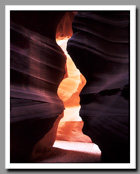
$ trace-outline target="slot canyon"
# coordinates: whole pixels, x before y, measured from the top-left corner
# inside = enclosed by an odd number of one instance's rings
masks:
[[[10,14],[10,162],[13,163],[93,163],[128,163],[130,159],[130,153],[129,132],[130,126],[129,119],[129,12],[125,11],[81,11],[77,12],[53,11],[11,11]]]

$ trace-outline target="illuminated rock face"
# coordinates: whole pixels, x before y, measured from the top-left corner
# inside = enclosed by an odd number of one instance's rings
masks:
[[[26,162],[30,161],[31,155],[35,144],[39,141],[45,136],[45,138],[41,141],[46,143],[46,147],[48,148],[52,147],[55,139],[57,127],[59,121],[62,117],[62,113],[64,109],[63,103],[60,99],[57,94],[57,90],[59,85],[63,78],[65,73],[65,68],[66,58],[61,48],[57,45],[55,40],[56,30],[57,26],[64,14],[64,12],[34,12],[21,12],[16,12],[12,11],[11,14],[10,37],[11,44],[10,65],[10,86],[11,108],[10,119],[11,123],[10,128],[10,144],[11,162]],[[37,149],[43,147],[40,142],[36,148]],[[45,134],[51,131],[51,136]]]
[[[80,100],[79,95],[83,87],[85,86],[86,82],[85,78],[84,77],[76,67],[74,63],[70,57],[66,50],[67,41],[68,39],[66,38],[62,40],[58,40],[57,42],[64,51],[67,58],[66,63],[66,74],[67,74],[66,78],[63,79],[59,86],[58,90],[58,94],[60,98],[61,98],[63,102],[65,107],[72,107],[79,106]]]
[[[90,138],[88,136],[84,135],[82,131],[83,125],[83,120],[82,122],[80,115],[79,117],[80,103],[80,99],[79,95],[82,89],[86,83],[86,81],[84,77],[76,67],[74,63],[68,54],[66,50],[67,40],[68,42],[68,36],[64,38],[63,37],[58,40],[57,42],[63,50],[64,51],[67,58],[66,65],[66,75],[59,86],[58,90],[58,94],[59,96],[62,100],[64,104],[65,108],[64,112],[64,116],[60,121],[59,125],[58,126],[56,140],[78,142],[90,143],[92,142]]]
[[[67,48],[69,54],[73,60],[77,67],[86,78],[87,82],[80,94],[80,102],[81,106],[80,115],[84,123],[83,132],[89,136],[92,140],[94,142],[98,145],[102,152],[102,162],[129,162],[129,92],[129,12],[125,11],[126,12],[121,11],[107,12],[98,11],[94,12],[78,12],[75,17],[73,23],[73,36],[69,39],[68,43]]]
[[[72,21],[74,16],[74,12],[67,12],[59,24],[57,28],[57,32],[56,36],[58,45],[62,48],[67,58],[66,63],[66,74],[64,78],[60,84],[58,90],[58,95],[63,102],[65,107],[64,113],[64,117],[60,120],[60,122],[58,126],[56,140],[66,141],[90,143],[92,142],[90,138],[88,136],[84,135],[82,131],[83,123],[80,116],[79,115],[80,103],[80,99],[79,95],[82,89],[86,83],[86,81],[84,77],[76,67],[74,63],[67,52],[66,48],[68,39],[72,36]]]

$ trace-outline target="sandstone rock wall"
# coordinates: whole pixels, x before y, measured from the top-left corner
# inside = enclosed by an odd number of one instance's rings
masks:
[[[57,44],[55,40],[56,30],[58,24],[65,13],[65,12],[25,11],[11,11],[10,22],[11,22],[10,27],[10,99],[11,97],[10,105],[10,123],[11,121],[10,130],[10,144],[11,162],[29,162],[31,159],[31,155],[34,147],[36,143],[42,139],[48,131],[49,132],[53,127],[53,125],[56,120],[59,115],[63,113],[64,107],[63,103],[60,99],[57,94],[57,89],[65,74],[65,68],[66,58],[61,48]],[[53,144],[55,139],[58,122],[57,120],[57,124],[53,130],[52,137],[46,136],[45,142],[49,142],[47,147],[50,148]]]
[[[73,23],[73,36],[69,39],[68,43],[67,48],[69,54],[73,60],[77,67],[85,77],[87,82],[80,94],[80,102],[81,106],[80,115],[84,122],[83,132],[89,136],[92,140],[94,142],[98,145],[102,152],[102,162],[129,162],[129,90],[129,20],[129,12],[125,11],[93,11],[91,12],[78,12],[75,16]]]

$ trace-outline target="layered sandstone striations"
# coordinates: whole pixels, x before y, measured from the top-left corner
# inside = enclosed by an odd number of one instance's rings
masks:
[[[69,39],[67,47],[68,52],[71,57],[79,70],[85,77],[87,82],[80,94],[80,102],[81,106],[80,115],[84,122],[83,132],[89,136],[92,140],[94,142],[98,145],[102,152],[102,162],[129,162],[129,90],[129,12],[125,11],[97,11],[93,12],[78,12],[75,17],[73,23],[73,36]]]
[[[61,115],[64,109],[63,103],[60,99],[57,94],[57,90],[59,85],[63,78],[65,73],[65,68],[66,58],[62,50],[57,44],[55,40],[56,30],[58,24],[63,16],[65,12],[56,12],[34,11],[11,11],[10,38],[10,45],[11,49],[10,56],[10,97],[11,95],[10,107],[11,111],[10,118],[11,123],[10,128],[10,142],[11,162],[29,162],[31,158],[32,151],[36,143],[42,139],[45,135],[46,139],[42,142],[47,142],[46,145],[48,148],[52,147],[55,139],[57,127],[59,121],[62,117]],[[36,149],[38,150],[41,145],[40,142]],[[51,136],[45,134],[51,131]],[[54,126],[53,130],[52,130],[53,124]],[[57,123],[54,124],[55,120]]]

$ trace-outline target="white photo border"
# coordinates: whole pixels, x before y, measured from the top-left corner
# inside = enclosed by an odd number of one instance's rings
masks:
[[[136,6],[134,5],[6,5],[5,8],[5,168],[8,169],[136,169]],[[85,11],[102,10],[110,11],[115,10],[122,11],[120,10],[127,11],[125,10],[130,11],[130,163],[10,163],[10,11],[13,10],[47,10],[52,11],[50,10],[56,11],[60,10],[69,11],[76,11],[81,10]]]

